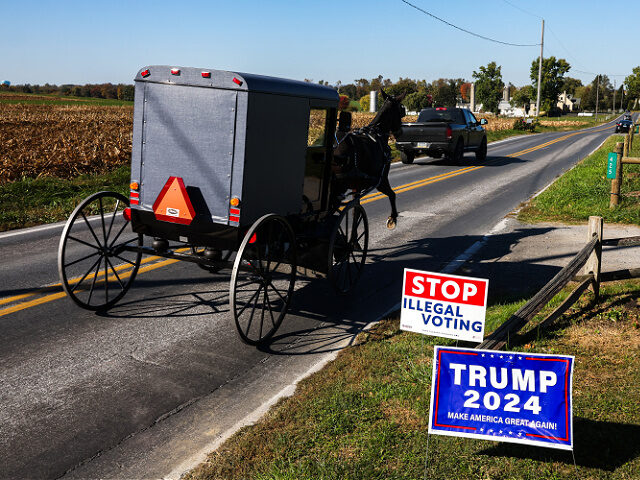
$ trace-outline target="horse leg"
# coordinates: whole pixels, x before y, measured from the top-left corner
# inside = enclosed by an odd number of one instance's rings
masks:
[[[390,202],[392,211],[390,216],[389,216],[386,224],[388,229],[395,229],[397,224],[397,220],[398,214],[396,206],[396,195],[390,185],[387,174],[385,175],[377,189],[388,197]]]

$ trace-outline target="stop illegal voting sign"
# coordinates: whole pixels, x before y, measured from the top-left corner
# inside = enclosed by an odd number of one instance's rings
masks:
[[[571,450],[573,445],[572,414],[572,377],[574,356],[567,356],[471,349],[436,346],[434,350],[432,385],[428,433],[525,444]]]
[[[400,329],[429,335],[475,342],[482,342],[484,334],[488,280],[476,278],[405,269],[404,273],[400,325]]]

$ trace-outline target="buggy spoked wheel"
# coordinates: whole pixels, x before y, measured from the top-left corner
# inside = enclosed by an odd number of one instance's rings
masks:
[[[129,204],[127,197],[114,192],[99,192],[88,197],[79,204],[72,213],[63,230],[59,245],[58,256],[58,272],[63,289],[72,300],[81,307],[90,310],[100,310],[110,308],[123,297],[131,286],[139,267],[142,253],[124,250],[128,246],[142,246],[143,240],[141,235],[133,233],[129,227],[129,222],[122,213]]]
[[[364,267],[368,248],[368,241],[369,235],[368,222],[365,210],[359,203],[353,203],[346,206],[342,211],[333,229],[330,239],[328,264],[328,279],[339,294],[346,294],[354,287],[358,280]]]
[[[246,234],[235,259],[230,286],[230,307],[241,339],[246,343],[255,345],[270,339],[279,327],[289,308],[293,294],[296,275],[296,246],[294,232],[285,218],[274,214],[268,214],[256,221]]]

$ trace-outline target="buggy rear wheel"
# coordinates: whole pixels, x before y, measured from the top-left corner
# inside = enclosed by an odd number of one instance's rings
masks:
[[[253,345],[264,342],[273,336],[282,322],[291,304],[296,276],[296,239],[293,231],[286,218],[273,214],[268,214],[256,221],[246,234],[235,259],[230,285],[230,306],[239,335],[244,342]]]
[[[119,193],[103,191],[89,196],[78,205],[72,213],[63,230],[58,248],[58,272],[63,289],[76,304],[88,310],[100,310],[109,308],[117,303],[128,291],[138,271],[142,253],[124,250],[128,246],[142,246],[143,240],[142,235],[133,233],[129,228],[129,220],[124,217],[123,210],[130,205],[128,199]]]
[[[364,267],[368,248],[368,241],[369,235],[368,222],[365,210],[359,203],[351,203],[343,209],[332,231],[329,244],[328,271],[328,279],[338,294],[346,294],[354,287],[358,280]]]

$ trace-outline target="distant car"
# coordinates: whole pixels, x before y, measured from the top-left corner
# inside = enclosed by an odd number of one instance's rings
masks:
[[[618,121],[616,124],[615,132],[617,133],[622,132],[629,132],[629,131],[633,126],[633,121],[629,119],[625,119]]]
[[[632,115],[630,114],[625,113],[623,117],[623,120],[632,120]]]

